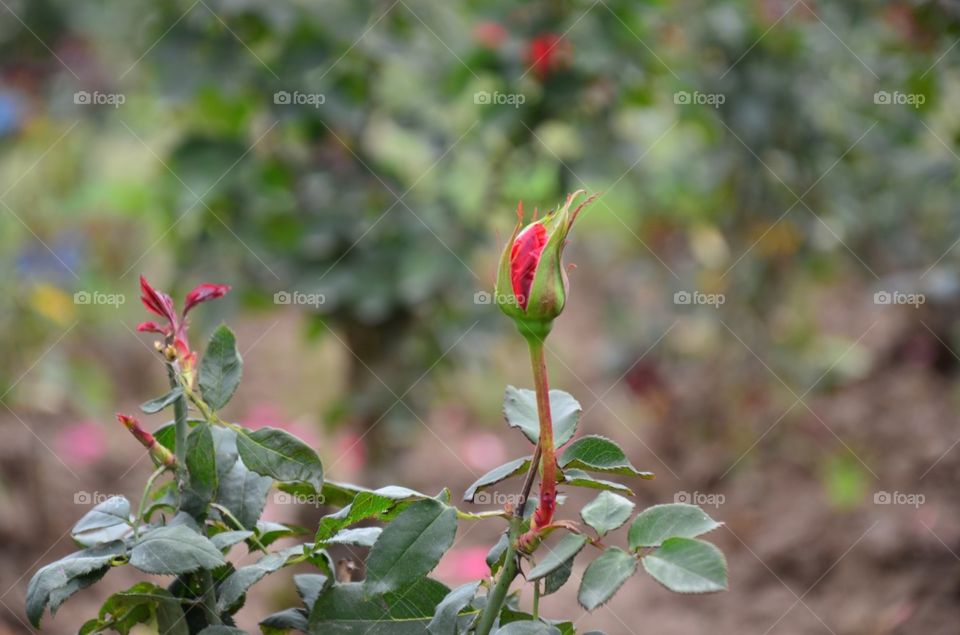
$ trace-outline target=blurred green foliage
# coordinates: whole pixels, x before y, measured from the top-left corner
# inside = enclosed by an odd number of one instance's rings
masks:
[[[726,293],[746,324],[787,308],[800,315],[772,334],[791,362],[785,372],[813,381],[835,357],[810,329],[816,311],[805,303],[811,283],[849,278],[869,287],[897,270],[921,273],[956,262],[960,224],[954,143],[960,124],[951,105],[960,88],[954,72],[959,13],[942,3],[724,1],[711,3],[554,0],[527,2],[332,1],[323,3],[192,0],[111,4],[32,0],[9,3],[0,30],[0,165],[2,270],[0,324],[18,337],[3,340],[4,377],[69,327],[76,310],[49,292],[95,288],[130,293],[136,271],[161,269],[186,284],[201,278],[233,283],[252,305],[271,306],[275,292],[323,293],[324,302],[312,308],[319,333],[335,332],[356,354],[346,415],[371,424],[477,320],[498,319],[473,294],[492,287],[495,232],[508,229],[517,200],[557,204],[565,192],[582,187],[604,195],[584,219],[577,258],[610,275],[588,283],[605,300],[607,327],[625,338],[624,358],[669,323],[671,291],[688,287]],[[74,103],[80,90],[125,96],[120,107]],[[666,290],[637,327],[637,305],[651,287]],[[924,97],[918,106],[883,102],[880,92]],[[108,309],[83,309],[83,317],[112,317]],[[410,418],[400,407],[390,417]]]

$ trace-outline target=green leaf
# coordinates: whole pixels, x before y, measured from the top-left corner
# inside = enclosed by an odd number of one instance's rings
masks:
[[[638,471],[629,461],[621,448],[611,440],[597,435],[581,437],[574,442],[562,453],[559,463],[562,469],[573,468],[647,478],[652,478],[652,474]]]
[[[176,426],[174,421],[169,421],[158,428],[154,430],[153,434],[158,443],[175,453],[175,430]],[[198,425],[205,422],[205,420],[199,419],[188,418],[187,421],[189,429],[192,429]],[[225,428],[219,428],[223,430],[228,430]]]
[[[179,600],[166,590],[148,582],[139,582],[129,589],[112,595],[101,607],[98,619],[86,623],[81,631],[81,635],[88,633],[99,633],[106,630],[112,630],[125,634],[135,625],[149,623],[155,621],[157,630],[162,635],[189,635],[189,629]]]
[[[236,347],[236,339],[232,331],[224,325],[220,325],[212,335],[199,366],[199,384],[204,401],[215,410],[223,408],[229,401],[235,392],[241,379],[243,363],[240,355]]]
[[[535,391],[507,386],[504,400],[504,414],[509,426],[520,429],[532,444],[539,442],[539,419]],[[569,394],[560,390],[550,390],[549,395],[551,416],[553,425],[555,447],[559,447],[567,443],[574,434],[582,412],[580,404]]]
[[[124,552],[123,542],[116,541],[73,553],[38,570],[29,583],[26,596],[26,612],[31,624],[38,628],[45,608],[49,602],[51,613],[55,613],[58,607],[74,593],[92,584],[102,578],[113,560]]]
[[[217,605],[218,612],[227,612],[232,613],[240,607],[242,599],[250,587],[267,575],[282,568],[290,558],[304,554],[304,545],[298,545],[263,556],[255,563],[237,569],[226,578],[220,585],[218,590]]]
[[[482,476],[469,487],[463,496],[463,500],[469,502],[473,502],[478,491],[485,488],[500,482],[506,479],[526,472],[529,468],[532,457],[528,456],[511,461],[492,470]]]
[[[500,536],[497,542],[491,548],[486,556],[485,561],[491,571],[491,575],[495,575],[498,569],[502,566],[504,558],[509,542],[508,532],[504,531]]]
[[[292,630],[303,632],[307,632],[308,628],[308,614],[304,609],[298,608],[290,608],[270,615],[259,623],[263,635],[281,635],[287,633]]]
[[[439,604],[449,593],[447,586],[428,578],[420,578],[392,592],[371,596],[361,582],[334,584],[318,598],[311,612],[308,632],[312,635],[423,635]]]
[[[218,549],[222,550],[239,543],[254,535],[254,532],[245,530],[241,531],[225,531],[209,537],[211,541]]]
[[[221,477],[218,494],[218,502],[229,510],[246,529],[254,529],[264,507],[273,482],[271,478],[259,475],[247,469],[241,461],[236,461],[229,471]]]
[[[350,504],[360,492],[368,492],[373,490],[361,486],[348,483],[333,481],[325,479],[322,494],[325,504],[337,507],[344,507]]]
[[[98,504],[80,519],[74,526],[71,532],[73,539],[84,546],[92,546],[120,539],[132,531],[129,500],[122,496],[114,496]]]
[[[162,396],[146,402],[140,405],[140,409],[145,413],[150,414],[154,414],[162,410],[172,404],[183,395],[183,391],[181,387],[176,387],[166,394]]]
[[[304,483],[313,487],[315,492],[321,493],[323,484],[323,470],[321,462],[316,452],[300,440],[283,430],[266,427],[252,432],[243,431],[238,433],[236,441],[239,454],[244,464],[252,471],[279,481]]]
[[[183,510],[195,517],[199,517],[206,513],[210,503],[213,499],[218,487],[218,476],[215,458],[215,449],[214,440],[210,425],[204,422],[192,430],[187,439],[187,448],[186,461],[189,479],[188,484],[183,494],[181,506]]]
[[[267,521],[259,521],[256,526],[257,537],[261,545],[268,546],[281,538],[291,536],[304,535],[309,532],[304,528],[297,526],[290,526],[278,523]]]
[[[172,479],[161,484],[150,494],[149,501],[143,515],[142,522],[148,524],[154,513],[160,511],[165,511],[172,515],[176,513],[179,506],[179,494],[176,481]]]
[[[294,576],[294,582],[298,593],[305,606],[311,610],[318,596],[329,587],[332,581],[328,576],[317,574],[299,574]]]
[[[273,480],[268,477],[259,475],[249,470],[238,458],[236,442],[237,435],[234,430],[219,426],[210,428],[213,435],[219,486],[217,497],[219,503],[224,506],[248,529],[255,529],[259,518],[265,505]]]
[[[637,564],[635,558],[630,554],[617,547],[610,547],[587,567],[582,579],[578,597],[580,604],[590,612],[609,600],[620,587],[635,571]]]
[[[580,534],[571,534],[566,535],[553,547],[548,549],[547,555],[531,570],[527,576],[527,580],[536,580],[543,577],[564,565],[566,561],[576,556],[587,542],[587,537]]]
[[[212,625],[207,627],[200,631],[198,635],[248,635],[247,632],[239,628],[222,625]]]
[[[179,574],[191,572],[201,568],[210,569],[223,565],[225,561],[221,552],[209,539],[184,525],[158,527],[141,536],[131,549],[130,562],[133,566],[146,573],[165,574]]]
[[[582,508],[580,514],[583,520],[601,535],[613,530],[624,524],[632,513],[635,506],[631,501],[619,495],[604,491],[599,494],[595,499]]]
[[[615,482],[596,478],[581,469],[569,468],[562,471],[562,482],[572,486],[603,490],[616,492],[633,497],[634,493],[628,486]],[[641,475],[641,478],[653,478],[652,474],[646,472],[649,476]]]
[[[721,525],[708,516],[702,509],[696,506],[682,503],[655,505],[638,514],[628,531],[628,542],[631,549],[658,546],[667,539],[673,537],[693,538],[717,528]]]
[[[218,481],[223,480],[226,475],[234,466],[238,458],[238,452],[236,442],[236,432],[229,428],[221,426],[215,426],[210,428],[213,436],[215,452],[215,461],[217,468],[217,473]]]
[[[375,518],[379,520],[388,520],[415,501],[430,499],[426,495],[411,489],[395,486],[389,486],[375,490],[358,490],[353,500],[350,504],[334,514],[327,515],[320,520],[315,539],[317,543],[322,543],[342,529],[356,523],[369,518]],[[324,491],[328,490],[325,484]]]
[[[338,544],[365,547],[372,547],[382,532],[382,528],[378,527],[361,527],[357,528],[343,529],[333,536],[324,541],[324,544]]]
[[[560,589],[568,580],[572,572],[575,556],[571,556],[559,567],[547,574],[544,580],[542,595],[549,595]]]
[[[479,587],[480,581],[465,584],[451,591],[436,608],[435,615],[426,629],[431,635],[458,635],[458,616],[473,600]]]
[[[705,593],[725,590],[727,586],[727,567],[725,559],[720,550],[710,543],[695,539],[678,537],[665,540],[659,548],[642,558],[644,568],[651,576],[670,590],[680,593]]]
[[[403,511],[384,530],[369,554],[366,564],[365,592],[370,595],[380,594],[398,589],[425,575],[435,567],[443,554],[453,543],[457,529],[455,509],[434,500],[428,499],[413,504]]]

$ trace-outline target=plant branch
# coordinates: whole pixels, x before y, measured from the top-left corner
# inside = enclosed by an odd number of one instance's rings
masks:
[[[539,501],[531,519],[530,531],[520,537],[520,547],[524,548],[535,540],[540,529],[551,524],[556,504],[556,492],[557,470],[552,419],[549,396],[549,389],[544,346],[542,340],[531,337],[527,339],[533,373],[540,430],[538,448],[540,456],[535,452],[533,463],[524,486],[526,494],[523,498],[524,506],[529,492],[528,488],[532,483],[532,472],[539,462],[541,474]]]
[[[225,507],[216,503],[211,503],[211,507],[217,510],[222,515],[233,523],[237,530],[245,531],[246,527]],[[252,540],[259,550],[266,554],[268,552],[267,548],[263,545],[254,532],[250,539]]]
[[[522,518],[529,495],[532,489],[533,481],[538,470],[542,452],[539,441],[537,444],[521,490],[517,504],[514,509],[514,517]]]
[[[174,402],[175,428],[175,454],[177,461],[177,479],[181,500],[186,489],[189,476],[186,458],[186,450],[188,429],[186,396],[181,395]],[[212,574],[209,570],[204,569],[196,574],[200,586],[202,603],[207,623],[211,625],[218,625],[222,623],[216,608],[216,594]],[[180,386],[186,395],[190,392],[189,382],[183,380],[177,359],[171,359],[168,363],[168,373],[171,389]]]
[[[541,593],[541,582],[539,579],[534,582],[533,598],[532,615],[535,620],[539,620],[539,604]]]
[[[186,458],[186,449],[188,429],[187,416],[187,408],[185,399],[182,395],[174,401],[175,441],[175,456],[177,461],[176,472],[178,487],[182,494],[186,482],[187,475]],[[167,367],[171,390],[181,385],[179,377],[179,363],[175,360],[171,360]]]
[[[137,539],[139,535],[139,528],[143,521],[143,516],[147,499],[152,488],[157,478],[167,470],[167,466],[161,466],[154,471],[148,479],[141,498],[136,518],[135,519],[133,528],[134,534],[134,539]]]
[[[517,560],[517,551],[516,544],[521,528],[521,518],[514,516],[510,521],[510,527],[508,533],[508,545],[504,557],[504,563],[498,579],[494,587],[488,595],[486,604],[481,614],[474,635],[489,635],[504,603],[510,586],[519,571]]]
[[[207,623],[211,625],[218,625],[223,624],[216,609],[216,597],[213,579],[211,570],[206,569],[202,569],[199,574],[201,588],[202,592],[203,608],[207,619]]]

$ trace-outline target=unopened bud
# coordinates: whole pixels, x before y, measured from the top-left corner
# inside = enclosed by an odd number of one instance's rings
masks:
[[[566,272],[562,265],[562,253],[567,241],[567,237],[579,213],[594,197],[589,197],[575,208],[570,209],[583,190],[570,194],[562,207],[522,227],[522,206],[518,206],[518,222],[501,256],[496,289],[496,300],[503,312],[513,319],[525,337],[534,337],[541,340],[549,333],[553,321],[564,309],[568,285]]]
[[[151,457],[156,464],[171,467],[176,466],[176,459],[172,452],[164,446],[158,443],[153,435],[149,432],[142,429],[138,420],[134,417],[118,413],[117,418],[137,440],[142,445],[149,451]]]

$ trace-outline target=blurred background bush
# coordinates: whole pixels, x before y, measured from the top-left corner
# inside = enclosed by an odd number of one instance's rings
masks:
[[[960,466],[956,420],[960,235],[957,168],[960,9],[950,2],[908,2],[543,0],[512,2],[178,0],[76,3],[59,0],[1,0],[0,5],[0,372],[0,501],[0,633],[28,631],[21,609],[26,582],[39,564],[67,551],[67,529],[98,496],[132,492],[148,468],[111,418],[163,389],[148,337],[138,335],[137,274],[178,295],[202,280],[234,285],[229,300],[196,313],[196,338],[225,318],[237,327],[248,363],[246,383],[230,413],[250,424],[294,427],[320,447],[331,477],[374,486],[395,479],[426,490],[463,487],[484,471],[523,450],[523,437],[505,432],[499,412],[504,384],[530,385],[518,338],[490,302],[500,237],[512,228],[517,201],[547,210],[576,188],[603,194],[579,222],[570,249],[572,298],[550,344],[554,383],[577,396],[587,412],[583,428],[627,441],[635,464],[659,474],[656,483],[638,485],[640,500],[713,503],[727,526],[716,539],[730,556],[732,592],[710,598],[674,598],[646,581],[576,625],[615,633],[949,633],[956,623],[960,541],[955,485]],[[450,583],[477,574],[495,529],[470,526],[439,574]],[[71,632],[120,578],[48,619],[48,632]],[[277,504],[273,513],[309,526],[322,511]],[[280,588],[251,602],[246,629],[279,600]],[[547,598],[545,613],[569,614],[571,597]],[[897,504],[896,492],[924,496],[920,506]]]

